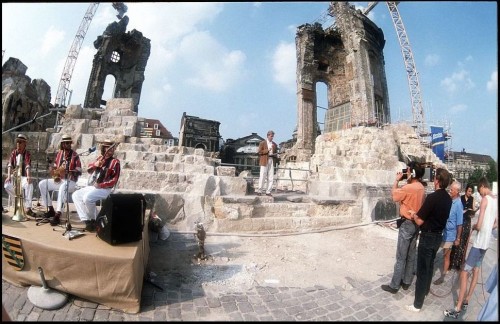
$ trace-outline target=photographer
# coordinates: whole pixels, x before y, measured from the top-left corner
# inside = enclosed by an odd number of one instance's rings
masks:
[[[414,274],[416,255],[416,244],[418,233],[418,227],[411,217],[409,210],[419,210],[423,203],[425,196],[425,189],[422,183],[422,178],[425,170],[421,165],[413,161],[407,164],[406,173],[398,172],[392,188],[392,198],[394,202],[400,202],[400,208],[399,212],[401,219],[397,221],[399,229],[395,263],[393,276],[389,285],[381,285],[382,289],[393,294],[398,293],[400,286],[406,291],[411,284],[415,273]],[[398,186],[400,180],[407,178],[407,183],[400,188]]]

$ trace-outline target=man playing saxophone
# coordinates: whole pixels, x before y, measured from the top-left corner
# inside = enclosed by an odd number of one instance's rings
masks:
[[[81,162],[78,154],[71,148],[72,144],[72,139],[70,135],[62,135],[59,146],[59,150],[53,163],[49,168],[52,179],[45,179],[39,182],[39,188],[42,200],[42,206],[48,207],[48,211],[44,215],[45,218],[51,218],[50,223],[53,226],[59,225],[62,212],[62,207],[67,199],[67,189],[70,192],[74,191],[79,177],[82,173]],[[54,210],[50,192],[54,190],[58,190],[58,195],[57,199],[56,210]],[[70,172],[66,177],[66,171]]]
[[[16,148],[11,152],[9,162],[8,164],[7,177],[4,184],[5,189],[11,198],[12,201],[15,201],[16,194],[15,193],[13,181],[13,175],[16,174],[16,168],[22,168],[21,186],[24,191],[24,202],[25,214],[32,217],[36,216],[32,210],[32,205],[33,187],[31,175],[31,153],[26,149],[27,143],[27,136],[23,134],[19,134],[15,140]],[[22,165],[18,166],[17,164],[18,154],[22,155]]]
[[[118,181],[121,169],[119,160],[113,156],[117,143],[114,143],[110,140],[106,140],[101,144],[100,151],[100,155],[95,162],[89,164],[87,171],[91,174],[88,186],[82,188],[76,191],[72,194],[72,198],[79,217],[85,224],[85,230],[91,232],[95,231],[95,222],[97,214],[96,202],[107,198]]]

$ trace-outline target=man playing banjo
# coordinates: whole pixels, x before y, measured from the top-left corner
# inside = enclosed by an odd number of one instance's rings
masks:
[[[91,174],[89,180],[88,186],[82,188],[76,191],[71,195],[80,220],[84,221],[86,225],[85,230],[90,232],[95,231],[95,222],[97,214],[96,202],[105,199],[110,195],[113,188],[117,183],[119,178],[121,169],[119,160],[113,156],[117,144],[109,140],[105,140],[101,145],[100,150],[101,154],[95,162],[89,164],[87,171]]]

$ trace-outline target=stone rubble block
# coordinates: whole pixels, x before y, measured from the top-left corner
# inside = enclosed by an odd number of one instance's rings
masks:
[[[154,190],[170,192],[185,192],[189,181],[184,174],[172,173],[161,173],[151,170],[149,171],[124,169],[120,176],[118,188],[133,188],[139,190]]]
[[[134,106],[133,98],[115,98],[107,101],[106,108],[106,114],[110,116],[122,115],[125,116],[134,116],[133,108]]]
[[[272,217],[270,218],[279,217],[292,217],[307,216],[309,209],[313,206],[309,203],[296,204],[278,203],[267,203],[260,205],[256,205],[254,211],[253,218],[257,218]]]
[[[190,173],[196,173],[209,174],[213,175],[215,171],[214,172],[215,168],[213,166],[194,164],[186,164],[185,163],[183,172]]]
[[[167,162],[155,162],[155,171],[160,172],[175,172],[174,167],[175,166],[173,163]]]
[[[204,156],[205,155],[205,151],[203,149],[197,148],[194,151],[194,155],[200,156]]]
[[[216,170],[216,175],[219,176],[229,176],[234,177],[236,176],[236,172],[235,167],[228,167],[222,166],[218,166],[214,169]]]
[[[220,200],[216,200],[214,204],[214,216],[216,219],[220,219],[237,220],[247,218],[251,218],[253,213],[254,206],[249,204],[225,203]]]
[[[309,184],[309,196],[320,196],[333,197],[339,200],[348,200],[357,198],[357,192],[353,188],[352,183],[339,182],[327,181],[311,181]]]
[[[245,196],[247,189],[247,183],[245,179],[237,177],[225,176],[220,176],[218,177],[214,177],[215,179],[219,179],[220,195],[225,196],[238,195]]]

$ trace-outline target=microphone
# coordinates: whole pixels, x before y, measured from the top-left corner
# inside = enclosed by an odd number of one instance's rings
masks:
[[[96,151],[97,147],[95,146],[93,147],[92,147],[88,149],[88,153],[92,153],[92,152]]]

